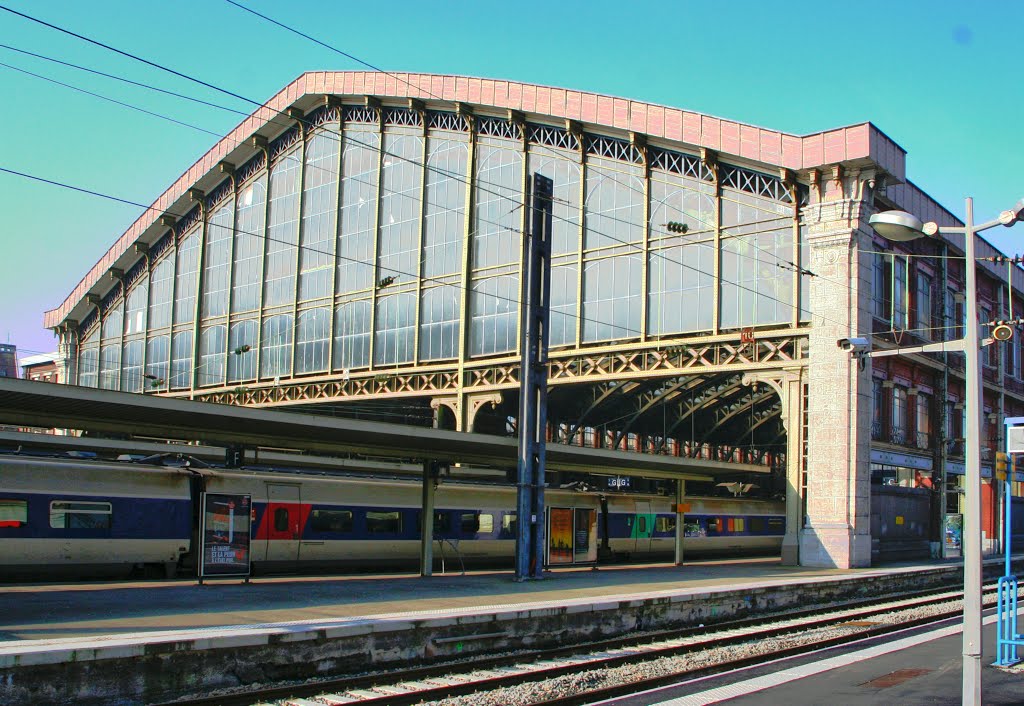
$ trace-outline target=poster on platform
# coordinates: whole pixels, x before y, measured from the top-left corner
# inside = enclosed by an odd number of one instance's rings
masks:
[[[249,495],[213,493],[202,493],[200,577],[249,576],[250,570],[251,499]]]
[[[573,510],[569,508],[551,508],[549,512],[548,555],[548,563],[552,565],[573,564]]]
[[[943,539],[943,557],[962,557],[962,538],[963,518],[963,514],[948,514],[944,516]]]

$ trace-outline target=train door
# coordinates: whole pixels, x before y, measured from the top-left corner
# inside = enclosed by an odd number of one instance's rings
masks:
[[[300,484],[287,484],[267,483],[267,505],[265,513],[267,530],[266,562],[297,562],[302,528]]]
[[[648,501],[637,501],[632,531],[632,536],[635,541],[634,546],[634,552],[638,554],[648,554],[651,550],[651,540],[653,533],[655,516],[651,510],[651,503]]]

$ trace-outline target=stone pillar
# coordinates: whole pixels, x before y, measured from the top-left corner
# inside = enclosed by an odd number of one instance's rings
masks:
[[[66,326],[55,330],[59,341],[57,358],[55,362],[56,368],[57,381],[62,384],[78,385],[77,369],[78,355],[78,331],[72,327]]]
[[[804,400],[803,389],[806,376],[802,367],[784,370],[744,374],[742,381],[746,385],[761,383],[770,385],[779,395],[782,409],[782,422],[787,434],[786,457],[786,527],[781,550],[782,565],[800,565],[800,533],[804,523],[803,509],[804,439]]]
[[[812,203],[804,209],[804,236],[809,242],[811,279],[809,308],[812,318],[809,341],[808,394],[808,444],[805,523],[801,531],[799,553],[801,566],[848,568],[871,565],[870,498],[871,360],[857,360],[836,345],[839,338],[871,335],[871,258],[865,252],[871,249],[871,236],[867,220],[872,210],[869,205],[873,181],[856,174],[848,179],[840,167],[835,167],[826,184],[812,191]]]

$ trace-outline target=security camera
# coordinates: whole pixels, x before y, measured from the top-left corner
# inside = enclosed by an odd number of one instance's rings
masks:
[[[871,351],[872,347],[870,339],[863,337],[839,338],[836,345],[843,350],[848,351],[855,356],[862,356]]]

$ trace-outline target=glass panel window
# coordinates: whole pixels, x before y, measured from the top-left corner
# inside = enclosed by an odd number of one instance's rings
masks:
[[[0,528],[11,527],[19,527],[27,524],[28,518],[28,506],[27,501],[23,500],[7,499],[0,499]]]
[[[202,315],[206,317],[221,316],[226,314],[228,310],[229,277],[231,268],[231,249],[233,237],[233,221],[234,203],[233,198],[213,212],[208,222],[205,240],[204,265],[202,284],[203,295],[202,306]]]
[[[793,289],[795,273],[791,264],[793,255],[793,232],[791,222],[788,226],[765,232],[724,237],[722,244],[721,285],[721,326],[727,328],[784,323],[793,317]],[[742,212],[745,216],[764,220],[772,218],[761,211]],[[781,219],[775,218],[763,225],[777,225]],[[726,231],[730,233],[743,228],[736,228]]]
[[[642,167],[603,159],[591,158],[588,163],[586,173],[586,188],[584,246],[586,250],[642,241],[644,230],[644,187]]]
[[[101,389],[117,390],[121,359],[121,345],[117,343],[112,343],[109,345],[103,345],[100,351],[100,366],[99,385]]]
[[[199,365],[197,369],[197,378],[199,386],[223,385],[225,380],[226,339],[227,333],[226,325],[218,325],[203,329],[200,338]]]
[[[378,364],[393,364],[413,361],[414,351],[415,319],[416,297],[415,292],[402,292],[378,298],[377,311],[374,362]]]
[[[306,147],[303,201],[302,207],[303,219],[301,235],[299,281],[299,298],[304,301],[329,297],[332,293],[332,269],[334,265],[334,249],[336,241],[336,231],[340,137],[337,126],[333,125],[317,131],[310,139]]]
[[[81,347],[77,374],[79,385],[87,387],[97,387],[98,383],[99,363],[99,328],[97,325],[85,339]]]
[[[520,233],[521,229],[522,183],[522,154],[517,144],[480,137],[477,153],[477,166],[473,220],[472,264],[475,269],[506,264],[518,264],[521,257]]]
[[[160,329],[170,326],[171,320],[171,303],[175,261],[173,256],[167,256],[158,262],[152,269],[150,277],[150,287],[148,321],[149,329]]]
[[[580,190],[581,168],[576,155],[572,152],[540,146],[533,146],[528,158],[529,174],[539,173],[553,180],[553,208],[552,231],[550,235],[551,251],[554,256],[578,252],[580,236]]]
[[[424,246],[422,255],[423,275],[429,277],[459,273],[462,259],[462,247],[465,224],[465,210],[468,146],[464,140],[432,137],[428,141],[429,151],[426,174],[426,197],[424,227]]]
[[[295,360],[296,373],[307,373],[327,371],[328,342],[330,335],[331,315],[330,310],[326,308],[319,308],[300,313],[298,321]]]
[[[61,500],[50,502],[50,527],[61,529],[110,529],[112,517],[111,502],[94,502]]]
[[[247,380],[253,380],[256,376],[257,329],[259,323],[255,320],[246,320],[233,323],[230,330],[228,345],[228,355],[227,368],[228,382],[232,383]]]
[[[165,335],[150,338],[147,343],[146,359],[145,389],[158,389],[167,387],[169,375],[170,337]]]
[[[273,378],[291,375],[293,330],[293,319],[291,315],[279,315],[270,317],[263,322],[263,329],[261,339],[262,349],[261,353],[260,376],[264,378]]]
[[[473,284],[470,301],[471,316],[470,347],[470,355],[484,355],[517,350],[518,277],[510,275],[481,279]]]
[[[148,277],[142,277],[129,292],[126,303],[125,326],[124,332],[126,336],[142,333],[146,331],[146,319],[148,284]]]
[[[624,255],[595,261],[585,264],[583,287],[583,339],[588,342],[636,337],[640,335],[640,309],[641,263],[639,255]]]
[[[268,307],[291,303],[295,297],[296,250],[298,239],[298,216],[299,198],[298,194],[301,166],[297,154],[297,150],[293,150],[272,167],[270,179],[269,221],[267,231],[267,251],[264,281],[265,290],[264,305]]]
[[[884,391],[883,380],[876,378],[872,380],[873,394],[872,425],[872,438],[880,441],[883,437],[883,411],[885,408],[884,399]]]
[[[489,534],[493,532],[494,528],[494,515],[487,513],[481,513],[477,516],[478,532],[484,534]]]
[[[397,511],[367,511],[366,516],[367,532],[373,534],[396,534],[402,532],[401,514]]]
[[[335,370],[345,370],[351,368],[369,366],[370,328],[370,316],[371,304],[367,299],[339,304],[335,310],[333,359],[332,365]]]
[[[141,338],[136,340],[126,342],[123,347],[122,364],[120,387],[121,391],[138,392],[143,391],[143,351],[145,343]]]
[[[419,163],[422,159],[423,140],[420,136],[405,134],[387,134],[384,138],[384,151],[382,155],[380,237],[378,249],[378,277],[394,277],[403,283],[416,276],[419,244],[419,224],[422,206],[420,196],[422,169]]]
[[[339,230],[337,252],[337,275],[336,290],[338,294],[367,290],[373,286],[373,269],[374,226],[377,209],[378,168],[380,156],[380,137],[377,133],[345,130],[344,137],[340,215],[341,222]]]
[[[177,269],[174,306],[174,324],[185,324],[194,322],[198,280],[199,248],[199,238],[198,229],[194,229],[178,243],[177,256]]]
[[[578,317],[576,313],[577,299],[578,268],[576,263],[554,266],[551,269],[549,337],[551,347],[575,343]]]
[[[713,330],[714,323],[714,249],[699,243],[694,243],[651,250],[649,257],[649,286],[648,319],[650,332],[656,335]]]
[[[439,286],[423,290],[420,314],[421,318],[419,348],[419,356],[421,360],[436,360],[456,357],[458,353],[459,319],[459,289],[451,286]]]
[[[122,308],[123,306],[123,300],[103,314],[102,330],[101,331],[103,344],[114,342],[119,342],[122,334],[123,320]]]
[[[233,288],[231,306],[232,313],[252,311],[259,307],[259,288],[261,281],[261,267],[265,243],[264,234],[266,210],[266,177],[262,174],[259,178],[243,186],[237,197],[236,231],[234,235],[234,242],[232,284]]]
[[[193,348],[193,331],[185,331],[174,334],[171,349],[171,378],[170,385],[171,389],[184,389],[191,387],[191,371]]]
[[[315,510],[311,511],[310,524],[312,530],[320,532],[351,533],[353,528],[353,513],[348,510]]]

